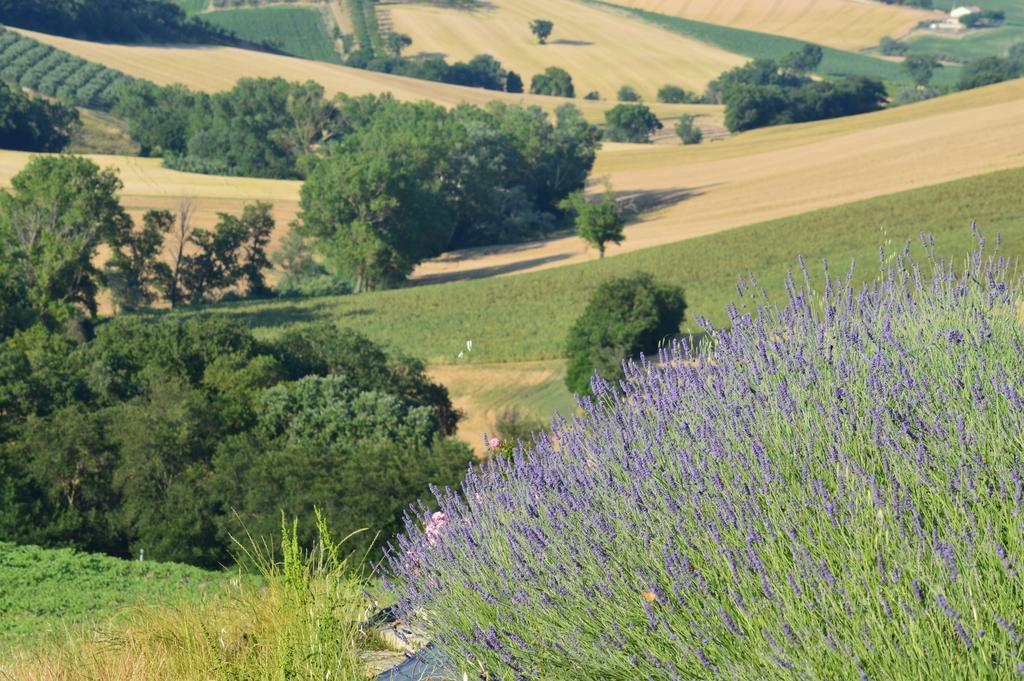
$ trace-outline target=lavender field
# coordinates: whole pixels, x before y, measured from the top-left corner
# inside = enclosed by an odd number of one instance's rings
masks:
[[[912,261],[908,249],[856,267],[880,268],[874,284],[855,288],[846,270],[796,271],[783,302],[765,301],[754,281],[744,281],[727,330],[709,329],[708,342],[697,349],[678,344],[629,367],[621,385],[598,384],[581,417],[555,422],[552,434],[518,448],[511,459],[496,457],[466,479],[460,491],[436,490],[439,511],[408,518],[406,531],[390,549],[394,591],[404,616],[425,625],[454,664],[490,679],[655,679],[728,678],[879,679],[1011,679],[1024,677],[1024,457],[1024,355],[1017,270],[979,236],[979,248],[962,262]]]

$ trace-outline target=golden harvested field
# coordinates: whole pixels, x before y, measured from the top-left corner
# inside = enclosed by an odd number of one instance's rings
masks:
[[[853,50],[875,46],[883,36],[899,37],[908,33],[920,22],[943,14],[939,12],[885,4],[869,0],[612,0],[617,4],[683,18],[765,33],[775,34],[810,41],[841,49]]]
[[[620,85],[631,85],[648,101],[654,101],[658,88],[666,84],[679,85],[701,93],[709,81],[728,69],[745,63],[745,58],[656,27],[644,21],[579,2],[542,0],[491,0],[481,9],[458,9],[416,4],[382,5],[382,13],[388,14],[395,30],[411,36],[413,43],[407,54],[445,55],[450,61],[465,61],[478,54],[490,54],[521,75],[528,89],[531,77],[549,66],[560,66],[572,75],[578,97],[595,90],[607,99],[613,99]],[[530,31],[529,21],[542,17],[554,22],[554,31],[547,45],[540,45]]]
[[[998,170],[1024,166],[1024,80],[1017,80],[889,111],[829,121],[759,130],[718,142],[692,147],[640,145],[609,145],[600,153],[594,177],[609,177],[616,190],[633,199],[646,217],[627,229],[624,244],[608,247],[610,255],[687,239],[740,226]],[[452,253],[424,264],[416,271],[416,277],[438,280],[555,267],[598,257],[574,236],[534,244]]]
[[[291,57],[229,47],[199,46],[137,46],[94,43],[18,29],[20,33],[83,58],[162,85],[180,83],[197,90],[212,92],[230,89],[239,79],[247,77],[278,77],[298,81],[313,80],[323,85],[329,97],[341,92],[354,96],[390,92],[398,99],[408,101],[429,100],[445,106],[454,106],[460,103],[482,105],[495,100],[516,104],[536,105],[550,112],[571,100],[591,121],[603,120],[603,113],[615,103],[526,95],[517,95],[451,85],[373,72]],[[703,105],[658,105],[651,107],[661,118],[676,118],[684,113],[721,117],[723,107]]]
[[[159,159],[119,156],[86,155],[100,166],[116,168],[124,186],[121,195],[121,203],[136,218],[149,209],[165,209],[177,212],[182,200],[191,200],[194,205],[195,225],[208,228],[217,222],[217,212],[240,213],[245,204],[262,200],[274,203],[274,216],[279,227],[283,228],[297,216],[300,182],[294,181],[228,177],[184,173],[163,168]],[[14,151],[0,151],[0,186],[9,186],[11,178],[20,171],[34,154]]]

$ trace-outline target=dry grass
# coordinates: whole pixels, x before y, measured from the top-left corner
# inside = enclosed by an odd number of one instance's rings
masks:
[[[473,364],[467,363],[429,366],[428,373],[432,380],[442,384],[448,389],[454,404],[464,415],[458,429],[457,436],[472,447],[478,456],[485,455],[484,434],[494,434],[498,418],[504,410],[514,407],[526,418],[547,423],[556,411],[567,417],[574,413],[575,403],[565,384],[565,363],[562,359],[494,364]]]
[[[701,93],[708,82],[724,71],[745,62],[745,58],[656,27],[639,19],[578,2],[551,2],[547,0],[492,0],[482,9],[462,10],[417,4],[388,5],[386,11],[390,16],[395,30],[408,34],[414,41],[409,53],[442,54],[453,60],[467,60],[478,54],[490,54],[521,75],[528,86],[531,77],[549,66],[561,66],[572,75],[579,96],[597,90],[605,99],[613,99],[619,87],[626,84],[634,86],[647,101],[654,101],[658,88],[670,82]],[[554,21],[554,32],[547,45],[539,45],[529,28],[529,22],[537,17]]]
[[[876,45],[883,36],[903,36],[919,23],[942,13],[884,4],[867,0],[779,0],[771,2],[764,0],[614,0],[617,4],[673,16],[766,33],[775,34],[814,42],[841,49],[855,50]]]
[[[616,189],[635,202],[644,219],[627,228],[624,244],[608,248],[611,255],[674,242],[759,222],[994,171],[1024,166],[1024,79],[910,106],[863,116],[755,131],[722,141],[693,147],[669,147],[646,145],[607,145],[599,156],[594,177],[608,177]],[[432,280],[555,267],[597,258],[596,252],[575,236],[535,244],[452,253],[422,265],[415,276]]]
[[[313,80],[323,85],[329,97],[341,92],[354,96],[390,92],[398,99],[408,101],[429,100],[448,107],[463,103],[482,105],[495,100],[538,106],[550,112],[570,100],[560,98],[529,95],[516,95],[450,85],[373,72],[291,57],[228,47],[198,46],[138,46],[95,43],[17,29],[23,34],[86,59],[159,84],[181,83],[195,89],[210,92],[228,90],[243,77],[279,77],[299,81]],[[722,107],[703,105],[659,105],[653,108],[661,118],[675,118],[686,112],[701,115],[721,115]],[[615,103],[572,100],[591,121],[603,120],[603,113]]]

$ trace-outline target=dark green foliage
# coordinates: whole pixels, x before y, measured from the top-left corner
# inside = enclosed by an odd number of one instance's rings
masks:
[[[399,284],[418,262],[450,248],[518,240],[545,233],[555,220],[557,202],[583,185],[596,157],[597,134],[574,108],[559,109],[554,126],[543,111],[493,104],[486,110],[463,106],[449,112],[430,104],[402,104],[387,96],[348,100],[342,104],[343,116],[354,129],[338,143],[326,146],[323,159],[314,164],[302,191],[302,234],[313,237],[330,270],[352,280],[356,292]]]
[[[703,138],[703,133],[701,129],[694,124],[694,116],[690,114],[683,114],[680,118],[675,127],[675,132],[684,145],[695,144],[699,144]]]
[[[210,95],[192,92],[180,86],[159,87],[147,82],[136,82],[120,90],[115,112],[130,121],[129,132],[142,149],[144,155],[159,153],[165,155],[165,165],[186,171],[274,178],[296,178],[301,176],[300,158],[341,129],[336,107],[323,98],[323,87],[311,81],[302,84],[275,79],[242,79],[229,91]]]
[[[144,549],[148,558],[214,566],[230,560],[230,534],[240,535],[235,509],[258,538],[279,528],[281,511],[304,516],[318,506],[348,531],[364,527],[390,535],[398,526],[402,510],[432,483],[456,484],[472,456],[466,447],[445,439],[459,419],[444,388],[430,382],[418,361],[384,352],[361,335],[327,326],[289,333],[273,345],[260,344],[243,327],[218,319],[148,321],[124,316],[98,327],[95,339],[79,345],[37,327],[0,342],[0,409],[5,414],[0,433],[0,537],[50,546],[69,546],[127,556]]]
[[[537,19],[530,22],[530,30],[538,40],[539,43],[543,45],[551,34],[553,30],[554,25],[552,21],[541,19]]]
[[[131,222],[115,196],[122,185],[113,170],[102,170],[86,158],[66,156],[43,156],[34,158],[11,181],[13,193],[0,189],[0,239],[5,245],[0,252],[9,271],[17,271],[17,280],[25,286],[27,301],[38,318],[59,324],[76,316],[83,310],[94,315],[96,310],[97,271],[93,263],[99,246],[116,240]]]
[[[709,93],[715,92],[726,106],[726,126],[733,132],[775,125],[827,119],[879,110],[886,99],[886,89],[880,81],[860,76],[850,76],[834,81],[814,81],[798,70],[808,65],[818,52],[811,50],[791,55],[782,61],[796,65],[785,69],[772,60],[758,59],[726,72],[709,86]]]
[[[530,93],[536,94],[572,98],[576,95],[571,77],[568,72],[561,68],[552,66],[547,68],[542,74],[535,75],[532,79]]]
[[[58,103],[53,104],[41,99],[30,98],[19,90],[4,83],[0,83],[0,148],[25,151],[54,152],[63,150],[80,123],[77,111]]]
[[[1001,25],[1005,19],[1005,12],[998,10],[984,10],[959,17],[960,23],[969,28],[987,28]]]
[[[625,219],[613,192],[609,188],[597,202],[589,202],[582,191],[575,192],[562,202],[562,208],[575,214],[577,231],[580,237],[598,249],[600,258],[604,257],[607,242],[619,244],[624,240]]]
[[[800,50],[792,52],[783,56],[779,61],[779,66],[783,69],[799,74],[807,74],[816,71],[820,65],[823,58],[823,51],[820,46],[812,44],[804,44]]]
[[[641,97],[637,91],[631,86],[627,85],[623,85],[617,92],[617,100],[621,102],[641,102]]]
[[[700,97],[694,93],[688,91],[681,87],[673,85],[665,85],[658,90],[657,97],[657,101],[663,103],[696,103],[700,101]]]
[[[620,104],[605,112],[606,125],[605,132],[605,138],[613,142],[650,143],[650,136],[658,130],[662,129],[663,125],[660,121],[646,105],[638,104]]]
[[[615,382],[623,376],[621,363],[625,359],[655,352],[661,343],[679,333],[686,306],[681,288],[657,283],[650,274],[640,273],[631,276],[609,280],[597,288],[584,311],[571,328],[566,343],[566,353],[569,359],[565,383],[571,391],[583,395],[591,394],[591,380],[595,372],[605,381]]]
[[[104,274],[105,281],[117,306],[123,311],[132,311],[147,307],[158,299],[160,286],[170,277],[170,267],[160,259],[165,237],[175,223],[175,216],[168,211],[151,210],[144,215],[142,230],[129,229],[130,225],[112,241],[113,253],[111,259],[107,262]]]
[[[113,104],[116,90],[133,80],[122,73],[82,59],[4,28],[0,27],[0,80],[25,88],[70,104],[108,111]]]
[[[508,71],[506,75],[505,84],[505,91],[511,93],[523,93],[524,89],[524,85],[521,76],[513,71]]]
[[[1006,58],[994,57],[982,57],[971,61],[963,67],[958,88],[964,90],[980,87],[1024,76],[1024,50],[1019,46],[1014,46]]]
[[[909,55],[904,60],[904,66],[915,85],[922,86],[927,85],[932,78],[935,69],[942,67],[942,64],[933,55]]]
[[[879,48],[883,55],[890,56],[901,56],[907,53],[908,49],[909,49],[906,43],[888,36],[884,36],[880,41]]]
[[[189,20],[180,6],[168,0],[0,0],[0,23],[47,33],[105,42],[175,41],[201,41],[220,36],[219,32],[196,20]]]

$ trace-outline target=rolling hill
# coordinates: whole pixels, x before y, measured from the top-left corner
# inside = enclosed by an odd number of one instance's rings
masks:
[[[162,85],[180,83],[198,90],[213,92],[230,89],[240,78],[277,77],[299,81],[314,80],[322,85],[329,96],[342,92],[354,96],[391,92],[397,99],[409,101],[429,100],[445,106],[454,106],[461,103],[481,105],[497,100],[516,104],[536,105],[550,112],[571,100],[591,121],[603,120],[603,112],[614,106],[614,102],[575,100],[544,96],[511,94],[426,81],[268,53],[221,46],[172,46],[164,47],[102,44],[19,30],[23,34],[86,59]],[[661,118],[675,118],[685,113],[720,116],[723,108],[717,106],[656,104],[651,107]]]
[[[773,2],[759,2],[748,0],[616,0],[617,4],[663,14],[720,25],[779,35],[818,43],[843,50],[855,50],[876,45],[883,36],[903,36],[920,23],[943,13],[880,3],[868,0],[781,0]]]
[[[406,54],[446,55],[450,60],[467,60],[480,53],[490,54],[522,76],[528,85],[531,76],[552,65],[564,68],[572,75],[578,95],[597,90],[605,99],[613,99],[620,85],[632,85],[646,100],[654,101],[658,88],[666,84],[675,84],[700,93],[710,81],[726,70],[744,63],[745,58],[702,42],[681,36],[588,4],[539,0],[495,0],[480,8],[460,9],[419,4],[387,4],[381,11],[396,31],[409,35],[414,41]],[[546,45],[540,45],[530,31],[529,22],[537,17],[554,21],[554,32]]]

